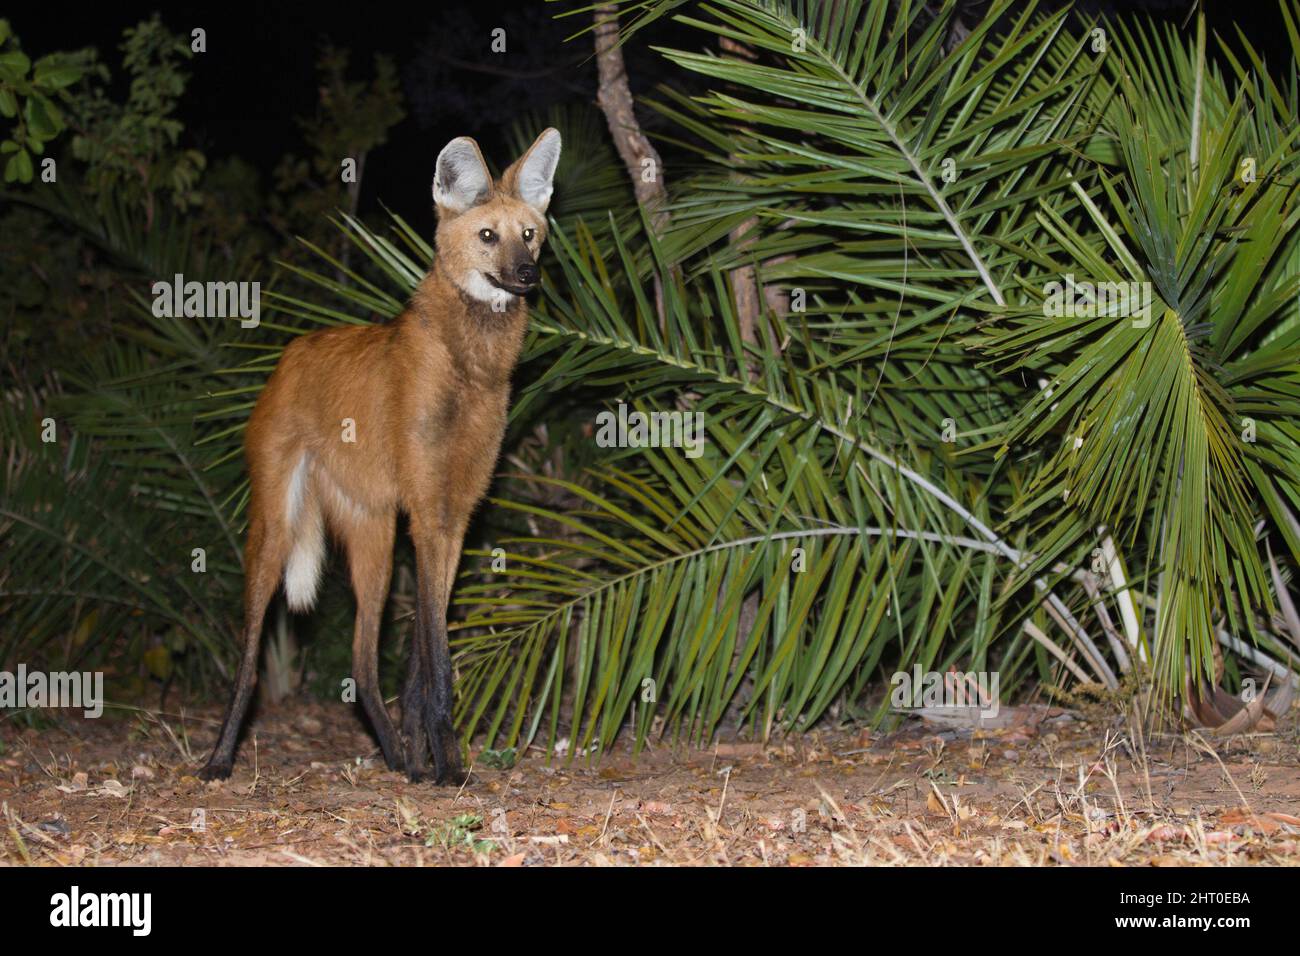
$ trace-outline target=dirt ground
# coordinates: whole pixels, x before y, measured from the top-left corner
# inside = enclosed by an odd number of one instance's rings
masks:
[[[734,740],[703,751],[661,745],[636,757],[621,747],[593,765],[531,749],[511,768],[474,764],[474,780],[460,790],[412,783],[385,768],[372,738],[348,706],[313,703],[262,711],[246,733],[231,780],[205,785],[194,774],[216,734],[220,711],[163,715],[141,711],[124,718],[68,721],[44,730],[20,729],[13,720],[0,721],[0,864],[23,865],[742,865],[1295,865],[1300,863],[1300,735],[1294,710],[1275,733],[1217,738],[1176,735],[1141,738],[1121,719],[1092,718],[1044,707],[1026,708],[1014,726],[998,731],[944,730],[915,721],[892,735],[827,730],[764,745]]]

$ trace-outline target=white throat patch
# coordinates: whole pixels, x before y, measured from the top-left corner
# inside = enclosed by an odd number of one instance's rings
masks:
[[[517,297],[514,294],[494,286],[480,270],[473,270],[464,285],[456,283],[466,295],[479,302],[490,305],[496,305],[497,310],[503,311],[511,305]]]

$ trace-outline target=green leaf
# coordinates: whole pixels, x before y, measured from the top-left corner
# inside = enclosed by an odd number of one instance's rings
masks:
[[[25,107],[25,118],[32,134],[42,140],[52,139],[63,127],[62,117],[60,112],[50,100],[43,96],[36,94],[27,99]]]
[[[21,50],[12,50],[0,54],[0,76],[4,76],[14,82],[21,82],[26,76],[31,64],[30,59]]]
[[[76,83],[84,74],[83,68],[68,62],[58,54],[50,54],[36,62],[33,75],[33,83],[53,91],[63,89]]]
[[[33,167],[30,154],[24,149],[20,149],[9,160],[6,165],[4,178],[5,182],[11,182],[18,181],[24,183],[30,183],[33,177]]]

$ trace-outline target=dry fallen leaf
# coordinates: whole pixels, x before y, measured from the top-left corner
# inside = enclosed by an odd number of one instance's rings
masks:
[[[1233,808],[1220,816],[1219,821],[1222,825],[1231,826],[1244,825],[1266,834],[1272,833],[1280,829],[1280,823],[1275,819],[1269,819],[1275,814],[1265,814],[1261,816],[1247,811],[1243,808]]]
[[[748,757],[760,757],[764,755],[765,749],[763,743],[741,742],[723,743],[717,745],[715,752],[718,757],[730,759]]]
[[[83,771],[75,773],[69,784],[65,785],[59,785],[56,789],[65,793],[74,793],[88,789],[88,774]]]
[[[1186,835],[1184,828],[1163,824],[1154,827],[1147,833],[1144,839],[1151,842],[1176,841],[1181,841]]]

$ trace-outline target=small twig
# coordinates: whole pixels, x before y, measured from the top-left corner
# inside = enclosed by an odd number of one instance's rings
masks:
[[[616,798],[619,792],[616,786],[611,796],[610,803],[606,813],[601,831],[596,838],[591,841],[588,846],[593,846],[602,840],[606,834]]]

